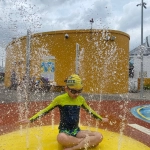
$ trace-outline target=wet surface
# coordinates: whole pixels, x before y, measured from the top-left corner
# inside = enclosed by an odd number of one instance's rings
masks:
[[[150,104],[150,99],[141,99],[143,100],[138,99],[134,96],[130,96],[131,92],[127,94],[117,95],[101,95],[83,94],[87,100],[90,106],[102,116],[109,118],[109,123],[102,123],[94,119],[88,114],[83,110],[81,110],[81,117],[80,121],[82,125],[86,126],[97,127],[102,129],[119,133],[129,136],[143,143],[148,146],[150,146],[150,135],[132,128],[129,124],[137,124],[142,126],[150,130],[150,123],[146,122],[135,117],[131,112],[131,108],[138,106],[146,105]],[[30,117],[34,114],[48,105],[54,97],[60,94],[60,92],[48,92],[46,93],[38,91],[39,92],[31,92],[29,97],[28,106],[28,110],[25,109],[25,97],[21,97],[19,100],[19,96],[23,96],[23,94],[18,96],[18,92],[15,90],[10,90],[1,88],[0,93],[0,111],[1,115],[0,128],[0,135],[5,134],[13,131],[20,130],[20,126],[16,123],[20,120],[24,118],[26,112],[28,113],[28,117]],[[36,126],[51,125],[52,123],[57,125],[59,122],[59,112],[57,108],[39,120],[31,124],[30,123],[30,127]],[[149,95],[148,91],[146,94]]]
[[[141,106],[137,106],[132,108],[131,111],[134,116],[140,119],[149,123],[150,123],[150,105],[143,105]]]
[[[42,126],[30,128],[23,129],[0,136],[0,142],[1,140],[0,147],[0,148],[5,149],[10,149],[11,146],[11,150],[33,150],[37,149],[50,150],[62,150],[63,148],[56,140],[58,132],[58,126],[52,125],[50,126]],[[149,150],[149,147],[135,140],[123,135],[113,132],[107,130],[99,129],[87,126],[81,126],[81,129],[84,130],[89,130],[96,131],[100,132],[103,136],[104,138],[102,142],[96,147],[92,148],[89,149],[91,150],[118,150],[116,149],[123,150]]]

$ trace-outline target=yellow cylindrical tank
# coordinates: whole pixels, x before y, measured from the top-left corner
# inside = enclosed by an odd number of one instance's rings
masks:
[[[129,35],[123,32],[114,30],[105,30],[93,29],[91,30],[67,30],[47,32],[34,34],[31,35],[30,64],[30,77],[34,77],[37,79],[39,79],[41,75],[41,66],[42,60],[44,56],[51,56],[55,57],[55,66],[54,79],[57,85],[64,85],[64,79],[68,76],[76,71],[76,44],[79,43],[79,68],[79,74],[83,80],[84,88],[84,92],[89,93],[101,93],[105,94],[126,93],[128,92],[128,73],[129,51],[129,42],[130,38]],[[16,71],[17,79],[21,81],[26,72],[26,42],[27,44],[26,36],[13,40],[6,48],[5,85],[7,87],[11,85],[10,78],[12,70]],[[68,37],[65,35],[68,34]]]

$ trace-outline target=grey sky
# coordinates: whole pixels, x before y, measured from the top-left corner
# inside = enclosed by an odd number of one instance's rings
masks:
[[[39,32],[43,32],[59,30],[82,29],[90,29],[91,26],[89,21],[92,17],[94,19],[93,28],[99,29],[103,29],[105,28],[115,30],[119,30],[129,34],[130,36],[130,50],[131,50],[140,45],[141,35],[141,6],[137,7],[136,5],[141,3],[141,0],[124,0],[126,1],[118,0],[80,0],[82,1],[76,0],[50,0],[52,1],[46,0],[0,0],[0,61],[0,66],[2,63],[2,59],[5,59],[5,48],[7,44],[11,41],[13,37],[18,37],[26,35],[27,29],[29,29],[34,33]],[[146,36],[150,35],[150,1],[148,0],[143,1],[147,3],[147,9],[144,9],[143,36],[145,42]]]

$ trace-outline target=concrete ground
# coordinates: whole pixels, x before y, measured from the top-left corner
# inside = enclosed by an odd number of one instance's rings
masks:
[[[9,88],[5,88],[3,84],[0,84],[0,103],[4,103],[13,102],[19,101],[17,102],[23,101],[27,99],[30,101],[38,101],[51,100],[62,93],[64,92],[51,92],[53,91],[47,92],[40,91],[38,90],[34,91],[30,91],[29,94],[26,94],[26,91],[12,90],[7,89]],[[86,100],[150,100],[150,90],[144,90],[142,95],[144,96],[141,99],[141,95],[140,91],[137,91],[137,93],[133,93],[117,94],[90,94],[82,93]]]

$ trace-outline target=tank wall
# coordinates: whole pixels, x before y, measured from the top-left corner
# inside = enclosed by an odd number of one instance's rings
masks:
[[[124,93],[128,92],[128,71],[129,49],[129,36],[123,32],[111,30],[108,32],[112,35],[117,38],[114,40],[105,40],[107,33],[105,33],[101,30],[93,30],[91,33],[91,30],[65,30],[63,31],[49,32],[34,34],[31,38],[31,44],[30,67],[30,77],[34,76],[38,79],[40,76],[41,69],[40,67],[43,56],[55,56],[55,80],[58,85],[64,85],[64,79],[71,74],[75,72],[76,43],[80,44],[80,53],[79,60],[80,58],[79,69],[79,74],[83,80],[84,86],[84,92],[105,93]],[[6,87],[10,86],[10,77],[12,68],[15,68],[18,78],[22,79],[25,73],[26,65],[26,37],[23,37],[9,44],[6,50],[6,72],[5,85]],[[66,33],[70,36],[67,40],[65,37]]]
[[[114,41],[109,41],[100,40],[102,36],[99,32],[98,36],[92,35],[95,37],[91,43],[90,41],[87,45],[82,46],[85,47],[89,50],[84,49],[84,58],[81,64],[81,68],[82,68],[80,72],[81,73],[84,80],[84,90],[87,91],[99,93],[124,93],[128,92],[128,58],[129,42],[129,38],[117,32],[111,32],[114,37],[115,35],[116,39],[114,43]]]
[[[26,67],[26,40],[22,39],[20,39],[15,42],[13,42],[7,46],[6,51],[6,56],[5,73],[5,80],[4,82],[6,87],[9,87],[11,83],[11,77],[12,71],[16,71],[15,72],[17,76],[18,81],[22,80],[23,76],[25,75]]]

